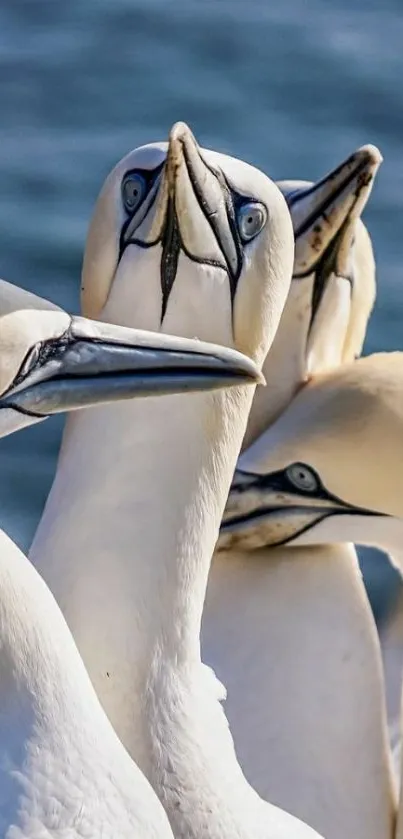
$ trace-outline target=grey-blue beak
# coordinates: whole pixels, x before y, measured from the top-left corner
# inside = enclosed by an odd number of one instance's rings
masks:
[[[243,384],[255,384],[262,381],[261,374],[253,361],[235,350],[202,342],[90,321],[83,318],[72,318],[70,327],[63,335],[34,345],[26,356],[13,383],[0,398],[0,408],[12,408],[19,412],[40,418],[53,414],[113,401],[149,396],[213,390]]]

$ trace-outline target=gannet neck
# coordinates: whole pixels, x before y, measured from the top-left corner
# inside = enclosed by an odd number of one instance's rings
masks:
[[[345,836],[376,839],[392,836],[396,797],[388,750],[379,642],[353,547],[348,545],[223,551],[215,554],[209,581],[202,625],[202,657],[228,689],[225,707],[238,758],[246,777],[259,794],[303,819],[329,839]],[[358,766],[354,758],[356,754],[366,755]]]
[[[228,725],[219,702],[222,692],[210,671],[201,664],[199,632],[209,566],[253,394],[237,388],[212,395],[150,400],[111,411],[101,409],[68,422],[55,482],[31,552],[61,604],[102,702],[116,730],[150,779],[166,809],[177,839],[238,837],[242,839],[313,835],[310,828],[261,800],[245,780],[236,758]],[[168,147],[147,167],[143,149],[135,152],[112,173],[97,206],[83,273],[83,301],[86,311],[116,322],[169,331],[235,347],[261,364],[276,330],[290,280],[292,257],[292,229],[284,199],[265,176],[243,163],[199,148],[189,129],[181,123],[171,130]]]
[[[231,464],[240,445],[244,428],[237,418],[247,414],[249,394],[222,395],[227,405],[212,409],[203,395],[179,401],[167,397],[160,409],[149,400],[119,414],[102,408],[74,416],[68,424],[55,483],[33,546],[36,564],[40,564],[41,537],[53,516],[52,555],[58,562],[45,555],[42,569],[74,631],[84,661],[90,661],[93,685],[102,695],[104,707],[114,727],[153,784],[168,811],[176,836],[198,836],[214,802],[218,809],[210,835],[228,835],[242,827],[241,836],[249,836],[254,829],[266,837],[277,812],[261,801],[246,783],[234,753],[230,732],[218,699],[216,681],[200,662],[199,629],[209,565],[225,500],[224,481],[230,482]],[[80,615],[89,608],[92,613],[91,626],[80,623]],[[119,452],[108,445],[119,434]],[[74,532],[74,544],[66,542],[66,533]],[[108,495],[93,489],[108,485]],[[56,519],[63,498],[63,518]],[[292,830],[309,828],[291,823]],[[177,810],[176,799],[187,803]],[[144,428],[147,432],[147,448],[144,444]]]
[[[269,837],[283,832],[311,836],[311,829],[262,801],[246,781],[234,751],[232,737],[221,705],[222,687],[200,660],[199,629],[209,566],[226,497],[224,482],[230,483],[232,465],[245,428],[238,419],[247,414],[249,395],[234,390],[230,393],[181,399],[148,400],[121,411],[100,408],[69,417],[55,481],[32,550],[74,631],[84,662],[89,661],[92,682],[115,729],[152,784],[169,815],[175,836],[200,838],[208,823],[210,836]],[[52,522],[52,551],[46,554],[48,522]],[[91,610],[92,623],[80,621],[85,610]]]
[[[231,458],[235,458],[241,442],[243,427],[236,418],[246,414],[251,395],[239,389],[206,399],[198,396],[179,400],[166,397],[159,407],[156,400],[147,400],[135,407],[131,404],[84,412],[68,419],[54,486],[32,547],[35,561],[56,593],[68,623],[74,627],[75,638],[84,660],[91,662],[91,676],[97,690],[105,692],[105,708],[120,737],[137,754],[138,726],[133,726],[133,693],[143,695],[149,663],[160,649],[170,667],[174,661],[195,664],[200,662],[199,643],[200,622],[210,561],[226,499],[226,485],[231,479]],[[52,520],[52,552],[46,553],[46,534]],[[91,625],[79,620],[84,609],[92,611]],[[70,545],[65,538],[70,529],[74,536]],[[45,551],[41,562],[42,533],[45,540]],[[94,487],[104,487],[108,492],[94,491]],[[57,516],[62,502],[63,516]]]
[[[1,693],[0,734],[2,758],[0,768],[0,828],[2,835],[23,835],[27,837],[67,835],[73,839],[81,839],[82,835],[100,836],[109,832],[124,837],[172,837],[164,811],[148,783],[123,748],[101,708],[66,624],[57,605],[43,581],[29,562],[4,533],[0,531],[0,632],[1,654],[0,667]]]
[[[370,235],[366,227],[360,219],[355,223],[354,238],[354,243],[352,247],[352,270],[354,281],[352,291],[350,316],[347,331],[345,335],[341,359],[343,363],[349,363],[360,356],[363,348],[369,318],[374,307],[376,296],[376,264]]]

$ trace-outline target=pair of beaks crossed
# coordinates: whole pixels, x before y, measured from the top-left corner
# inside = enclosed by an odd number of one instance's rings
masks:
[[[256,359],[257,365],[232,350],[195,345],[189,341],[125,332],[118,328],[72,320],[60,312],[26,312],[36,301],[12,303],[0,326],[9,329],[1,359],[4,386],[0,406],[5,409],[6,430],[14,430],[16,423],[26,424],[52,412],[108,399],[152,392],[174,393],[184,389],[201,389],[258,379],[258,368],[275,333],[289,281],[291,230],[281,198],[267,179],[246,165],[211,153],[201,153],[185,126],[176,127],[171,135],[167,163],[164,169],[165,148],[153,146],[140,150],[140,165],[133,173],[132,161],[123,161],[114,173],[114,198],[119,206],[115,241],[109,236],[108,225],[93,224],[86,256],[88,285],[82,296],[87,309],[97,316],[107,300],[113,305],[112,276],[106,278],[109,267],[113,275],[120,265],[120,290],[128,296],[127,282],[136,283],[136,275],[129,275],[127,261],[131,246],[138,248],[144,258],[144,274],[150,269],[148,257],[154,248],[161,250],[159,284],[150,276],[154,300],[139,302],[140,325],[149,318],[151,329],[170,322],[180,334],[207,332],[203,337],[236,346]],[[321,306],[326,298],[329,269],[344,281],[340,294],[347,339],[351,316],[346,312],[344,287],[346,283],[354,305],[356,291],[348,262],[355,222],[354,211],[344,217],[337,231],[338,241],[346,235],[347,249],[323,247],[320,285],[313,283],[310,292],[312,302],[304,342],[318,324]],[[349,211],[361,201],[381,159],[371,148],[361,151],[347,162],[347,170],[341,170],[336,199],[348,192],[355,177],[359,183]],[[189,287],[204,305],[218,297],[216,313],[206,309],[204,315],[212,321],[204,325],[202,312],[197,310],[197,299],[188,299],[186,271],[190,272]],[[308,197],[317,198],[312,190],[303,189],[289,198],[290,205],[299,208]],[[332,200],[325,194],[325,225],[332,209]],[[24,347],[23,357],[15,362],[15,334],[19,345]],[[312,266],[301,256],[302,273],[312,273]],[[266,826],[263,812],[259,824],[265,835],[273,835]],[[334,227],[325,243],[335,245]],[[322,231],[315,230],[314,251],[320,249],[317,238]],[[287,828],[298,832],[300,825],[287,821]],[[141,370],[140,385],[133,372],[139,364]],[[30,323],[35,323],[33,342],[29,337]],[[326,181],[318,187],[325,193],[329,188]],[[337,265],[342,256],[346,261],[343,270]],[[144,835],[154,835],[148,822]],[[252,818],[250,836],[258,827]],[[193,209],[199,213],[198,223],[194,224]],[[361,334],[353,353],[360,351]],[[119,835],[124,835],[125,826],[119,823]],[[218,835],[212,823],[210,835]],[[110,203],[111,193],[107,187],[106,198]]]

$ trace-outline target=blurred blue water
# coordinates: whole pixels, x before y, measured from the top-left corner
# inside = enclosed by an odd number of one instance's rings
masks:
[[[276,178],[291,177],[316,179],[362,143],[374,142],[386,157],[365,216],[374,241],[378,263],[379,290],[377,308],[369,328],[366,350],[403,348],[402,242],[403,178],[402,151],[403,129],[403,16],[400,0],[327,0],[288,0],[283,4],[263,0],[70,0],[67,4],[47,0],[2,0],[0,11],[0,276],[40,293],[73,310],[77,310],[80,266],[88,219],[101,182],[112,165],[131,148],[151,140],[164,139],[171,124],[180,118],[189,122],[201,143],[249,160]],[[61,422],[52,421],[1,441],[0,522],[24,548],[29,543],[52,478]],[[386,563],[376,558],[365,565],[375,606],[381,615],[389,578],[385,578]]]

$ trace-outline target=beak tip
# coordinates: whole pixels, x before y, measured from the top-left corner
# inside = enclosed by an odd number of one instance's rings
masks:
[[[184,148],[191,146],[197,146],[196,141],[190,129],[186,123],[181,121],[175,123],[172,127],[169,133],[168,144],[168,149],[166,161],[166,170],[168,185],[171,191],[174,189],[174,185],[179,171],[183,162],[184,154]]]
[[[371,144],[366,144],[358,149],[356,153],[357,158],[361,158],[364,160],[366,160],[369,167],[379,167],[383,161],[383,157],[379,149],[375,145]]]
[[[250,359],[250,364],[244,366],[245,373],[247,376],[251,384],[260,385],[266,385],[266,381],[260,368]]]
[[[226,356],[226,362],[238,379],[239,376],[245,383],[256,385],[265,384],[265,380],[262,371],[255,361],[248,355],[232,350],[231,353],[231,357]],[[236,359],[233,355],[234,351],[236,355]]]
[[[182,121],[177,121],[172,127],[169,133],[169,144],[178,141],[182,141],[192,135],[190,129],[186,123]]]

